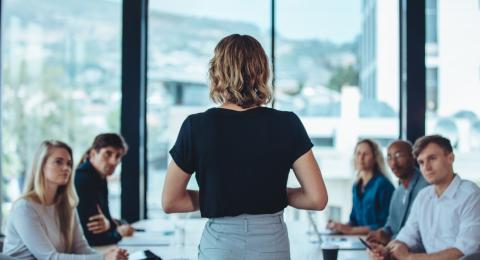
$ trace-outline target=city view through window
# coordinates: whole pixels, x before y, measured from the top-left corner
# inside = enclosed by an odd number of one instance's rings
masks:
[[[1,84],[2,112],[1,124],[2,128],[2,211],[5,221],[13,201],[19,198],[35,152],[41,141],[47,139],[63,140],[73,148],[74,166],[99,132],[120,132],[121,82],[121,3],[106,1],[65,1],[49,0],[43,1],[7,0],[2,3],[2,80]],[[118,216],[120,211],[120,195],[119,174],[115,174],[110,181],[111,198],[114,215]]]

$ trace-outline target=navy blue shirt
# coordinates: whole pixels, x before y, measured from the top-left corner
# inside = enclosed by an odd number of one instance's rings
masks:
[[[313,145],[300,119],[293,112],[286,112],[264,107],[258,107],[242,111],[237,111],[219,108],[213,108],[201,113],[190,115],[184,122],[180,130],[177,140],[170,153],[176,164],[184,171],[190,174],[194,173],[199,187],[199,197],[201,217],[214,218],[247,214],[271,214],[284,209],[288,205],[286,189],[288,175],[293,164],[298,158],[310,150]]]
[[[116,230],[117,226],[110,215],[108,200],[108,188],[106,179],[101,178],[100,174],[93,166],[88,160],[80,165],[76,170],[74,182],[79,199],[79,203],[77,209],[80,221],[86,238],[90,246],[96,246],[114,244],[120,241],[123,237]],[[100,234],[94,234],[88,230],[87,225],[91,216],[99,214],[98,212],[97,205],[101,208],[102,212],[109,221],[111,226],[109,230]]]
[[[394,191],[394,187],[388,179],[380,173],[375,173],[366,185],[363,193],[361,193],[361,182],[359,181],[354,184],[352,189],[353,197],[353,204],[352,211],[350,215],[350,225],[355,226],[368,226],[371,230],[375,230],[385,225],[389,212],[389,207],[392,195]]]

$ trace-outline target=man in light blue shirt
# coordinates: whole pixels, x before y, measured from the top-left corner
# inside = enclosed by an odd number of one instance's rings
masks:
[[[441,136],[433,135],[423,137],[417,140],[414,146],[413,152],[420,166],[422,174],[431,185],[420,191],[412,206],[410,215],[405,225],[401,230],[396,239],[390,242],[386,247],[375,245],[371,257],[381,259],[390,256],[396,259],[455,259],[480,251],[480,188],[471,181],[463,180],[453,171],[454,154],[449,140]],[[425,253],[417,253],[419,248],[424,248]]]
[[[393,238],[395,238],[398,233],[405,223],[410,212],[411,206],[415,198],[420,190],[429,185],[427,181],[423,177],[420,172],[415,166],[415,160],[412,153],[412,146],[410,142],[401,140],[398,140],[391,143],[387,150],[387,161],[390,168],[395,175],[395,176],[399,178],[399,186],[394,192],[390,204],[389,214],[385,226],[377,230],[370,232],[366,238],[368,242],[375,243],[379,243],[385,245]]]

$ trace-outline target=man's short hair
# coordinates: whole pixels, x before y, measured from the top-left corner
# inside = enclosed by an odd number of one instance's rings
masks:
[[[416,159],[422,151],[430,144],[433,143],[439,146],[444,150],[446,154],[452,153],[453,152],[453,148],[451,144],[450,140],[440,135],[427,135],[429,136],[424,136],[417,139],[413,147],[413,154]]]

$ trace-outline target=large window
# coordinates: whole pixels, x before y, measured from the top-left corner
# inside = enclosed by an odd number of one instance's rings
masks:
[[[47,139],[61,140],[71,145],[74,151],[74,164],[78,163],[80,156],[88,147],[98,133],[108,131],[119,132],[121,93],[120,89],[121,55],[121,1],[99,1],[95,0],[71,1],[55,1],[3,0],[2,27],[2,80],[1,84],[2,110],[2,172],[2,212],[4,217],[9,211],[12,202],[19,197],[35,151],[41,141]],[[112,214],[119,217],[119,176],[114,174],[110,188]]]
[[[251,35],[260,41],[267,53],[270,53],[270,1],[230,1],[210,0],[196,1],[192,0],[184,1],[150,0],[149,21],[148,85],[147,105],[148,143],[149,156],[148,161],[148,218],[165,217],[161,205],[161,194],[167,165],[169,161],[169,151],[176,139],[181,123],[189,114],[201,112],[214,105],[208,98],[208,63],[213,54],[214,47],[220,39],[232,33],[247,34]],[[192,178],[189,185],[196,187],[196,181]]]
[[[372,138],[385,147],[392,140],[398,138],[398,101],[399,97],[398,82],[398,31],[391,28],[398,28],[398,3],[390,1],[358,1],[354,0],[332,1],[285,1],[278,1],[276,47],[276,96],[275,107],[282,110],[292,110],[300,116],[314,144],[314,153],[319,163],[329,191],[329,208],[318,216],[320,223],[325,222],[327,218],[339,218],[343,221],[347,221],[350,213],[352,200],[351,188],[355,178],[352,162],[353,150],[356,142],[363,138]],[[302,218],[301,213],[289,208],[287,217]],[[296,185],[294,175],[290,175],[290,185]]]
[[[475,25],[480,23],[480,13],[477,7],[478,3],[476,0],[455,1],[441,0],[429,0],[426,9],[427,18],[434,13],[436,18],[426,19],[427,37],[433,40],[427,41],[426,50],[426,61],[427,69],[426,74],[427,98],[426,102],[427,106],[426,129],[427,134],[441,134],[450,139],[454,148],[455,158],[454,169],[461,177],[480,183],[480,178],[478,174],[480,151],[480,107],[478,102],[480,95],[480,81],[478,68],[480,68],[480,34],[476,33],[478,29]],[[433,48],[437,52],[428,52]],[[434,39],[428,35],[435,35]]]

